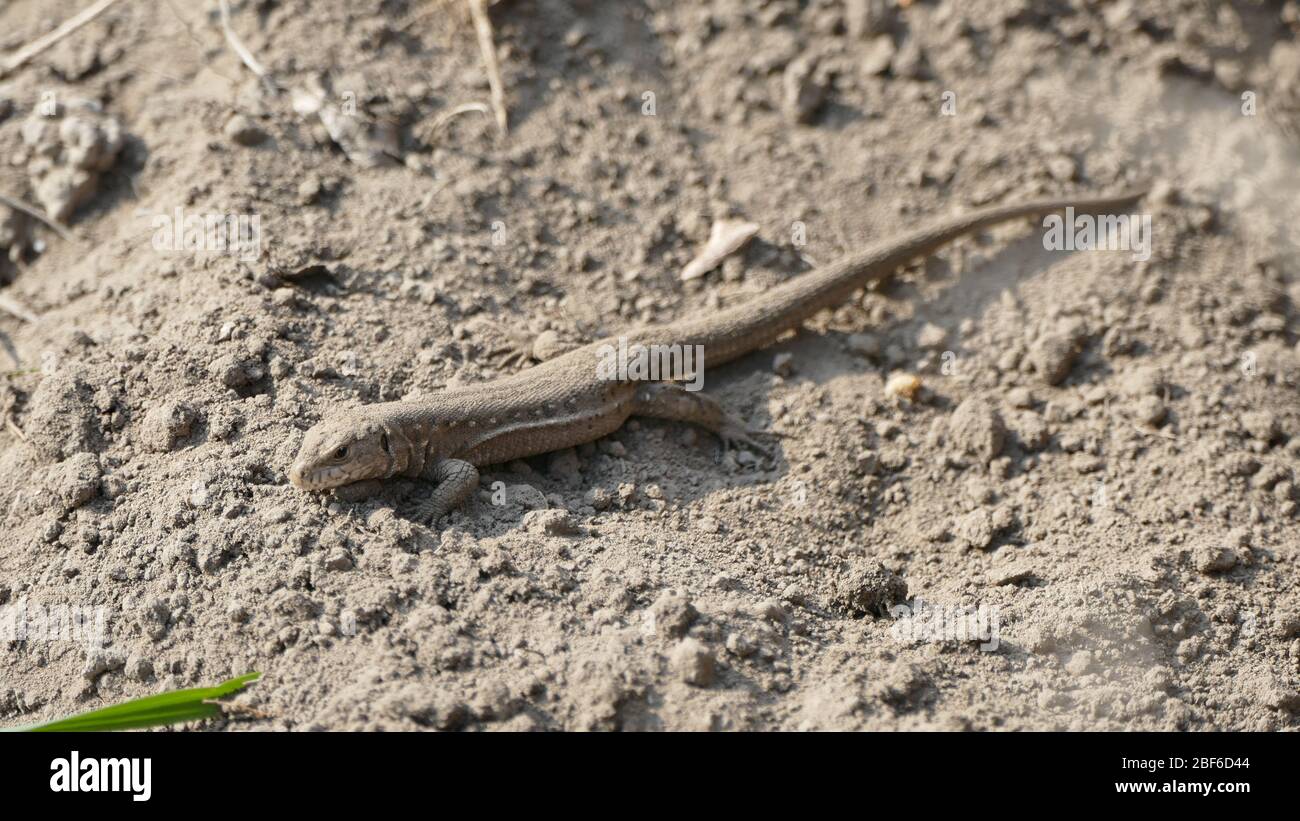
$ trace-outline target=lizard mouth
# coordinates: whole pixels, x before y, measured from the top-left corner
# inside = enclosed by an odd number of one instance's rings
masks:
[[[296,464],[291,467],[289,474],[290,481],[294,486],[307,491],[318,491],[330,489],[342,485],[347,484],[350,480],[346,470],[340,466],[309,469],[300,464]]]

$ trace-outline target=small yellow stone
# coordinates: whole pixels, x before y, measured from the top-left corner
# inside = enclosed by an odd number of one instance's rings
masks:
[[[901,397],[909,401],[914,401],[922,386],[922,380],[914,374],[903,372],[895,372],[887,381],[884,388],[884,393],[890,397]]]

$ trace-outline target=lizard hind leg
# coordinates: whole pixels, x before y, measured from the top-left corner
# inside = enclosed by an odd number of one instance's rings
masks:
[[[420,521],[432,525],[444,515],[460,505],[474,493],[479,483],[479,472],[471,463],[456,459],[439,459],[426,469],[422,478],[434,483],[434,488],[427,498],[421,501],[416,512],[416,518]]]
[[[720,440],[723,454],[737,446],[743,446],[757,452],[770,462],[776,458],[771,446],[758,441],[757,437],[778,435],[770,432],[751,429],[710,395],[695,391],[689,391],[679,384],[661,382],[644,385],[637,390],[632,413],[636,415],[695,424],[714,433]]]

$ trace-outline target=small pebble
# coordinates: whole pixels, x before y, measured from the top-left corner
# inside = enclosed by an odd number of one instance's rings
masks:
[[[890,376],[884,388],[885,395],[892,398],[900,398],[910,401],[914,401],[922,388],[922,380],[914,374],[902,372],[897,372]]]
[[[793,354],[786,352],[782,352],[776,354],[773,360],[773,372],[782,377],[788,377],[792,375],[794,371],[793,360]]]
[[[655,630],[661,636],[676,638],[683,636],[698,616],[698,612],[687,595],[678,591],[668,590],[661,594],[651,606],[650,611]]]
[[[1072,654],[1065,664],[1066,671],[1072,675],[1081,676],[1086,674],[1092,671],[1094,664],[1094,660],[1092,652],[1085,650],[1081,650]]]
[[[1148,395],[1140,398],[1134,406],[1134,413],[1136,420],[1140,423],[1154,427],[1159,426],[1165,421],[1167,414],[1166,406],[1158,396]]]
[[[236,144],[248,147],[258,145],[267,139],[267,133],[250,118],[241,114],[236,114],[229,119],[224,128],[225,135]]]
[[[714,682],[716,675],[716,661],[712,652],[701,642],[693,638],[685,638],[673,649],[671,660],[672,666],[680,679],[686,683],[698,687],[708,687]]]
[[[1194,553],[1194,558],[1197,568],[1201,573],[1209,575],[1227,572],[1236,566],[1238,562],[1238,556],[1233,550],[1222,544],[1205,544],[1197,548]]]
[[[872,560],[855,558],[831,576],[832,593],[830,601],[833,606],[856,616],[885,616],[891,607],[907,600],[908,590],[906,582],[879,562]]]

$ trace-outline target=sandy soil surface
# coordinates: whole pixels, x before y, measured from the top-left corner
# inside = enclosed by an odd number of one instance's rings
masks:
[[[1294,0],[944,0],[504,0],[490,8],[511,126],[501,137],[490,114],[448,112],[491,99],[473,25],[463,3],[266,0],[233,5],[231,24],[276,85],[258,80],[224,40],[217,3],[125,0],[0,83],[0,189],[65,220],[70,239],[0,207],[4,310],[0,312],[0,613],[102,616],[98,641],[49,629],[0,638],[0,723],[16,725],[260,669],[225,729],[1295,729],[1300,708],[1300,489],[1300,272],[1295,249],[1300,166],[1300,8]],[[716,310],[929,218],[1042,195],[1112,192],[1149,179],[1157,188],[1137,209],[1152,219],[1150,259],[1124,251],[1045,251],[1042,226],[1026,221],[965,241],[863,293],[793,337],[709,374],[705,387],[753,424],[784,434],[773,466],[738,453],[719,462],[709,433],[638,420],[593,445],[485,470],[481,494],[434,529],[410,519],[420,487],[406,481],[360,503],[295,490],[285,476],[305,430],[330,408],[412,397],[513,372],[499,349],[547,330],[576,341]],[[81,1],[17,0],[0,8],[0,53],[11,54],[84,6]],[[725,217],[756,221],[758,237],[708,275],[684,283],[677,274]],[[187,241],[181,226],[193,216],[232,216],[258,232],[236,248]],[[900,372],[922,380],[911,402],[884,391]],[[981,614],[998,629],[993,642],[957,629]]]

